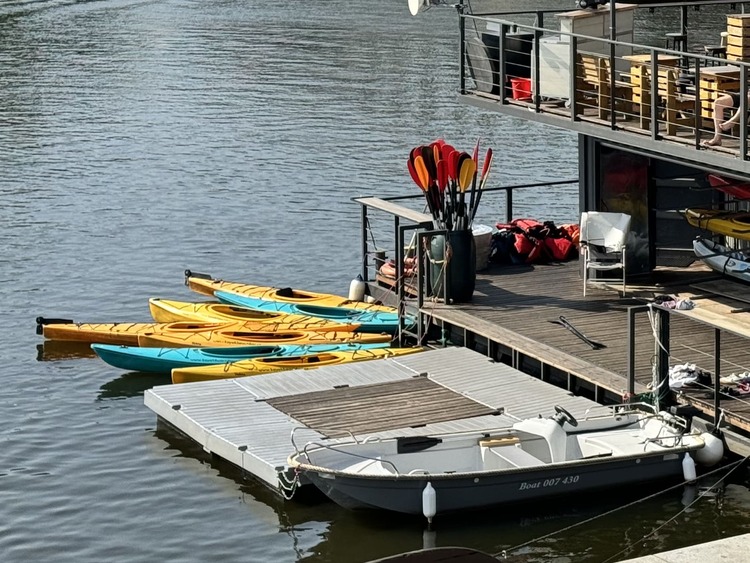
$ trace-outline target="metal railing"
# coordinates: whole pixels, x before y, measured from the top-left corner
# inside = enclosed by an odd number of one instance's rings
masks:
[[[635,134],[652,141],[670,141],[698,150],[718,145],[714,136],[713,115],[716,100],[725,94],[748,92],[748,62],[716,56],[629,42],[624,40],[589,36],[546,27],[543,21],[550,11],[500,13],[472,15],[459,5],[462,72],[460,76],[460,94],[477,96],[504,106],[521,105],[537,114],[543,113],[573,129],[580,122]],[[737,126],[723,133],[721,155],[748,161],[748,96],[739,95]],[[724,123],[730,116],[721,115],[719,120]],[[680,28],[687,33],[684,17]],[[714,4],[733,4],[719,0]],[[688,45],[685,36],[680,46]],[[530,18],[534,23],[522,23]]]

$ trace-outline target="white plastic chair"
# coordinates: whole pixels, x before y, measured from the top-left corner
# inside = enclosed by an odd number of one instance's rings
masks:
[[[583,293],[585,297],[589,278],[589,271],[607,271],[622,270],[622,278],[615,278],[607,277],[604,281],[608,283],[622,283],[622,296],[626,293],[626,240],[630,228],[631,216],[623,213],[617,213],[589,211],[582,213],[580,224],[580,242],[583,261]]]

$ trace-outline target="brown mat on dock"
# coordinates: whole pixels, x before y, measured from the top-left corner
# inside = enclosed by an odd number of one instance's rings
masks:
[[[349,432],[356,434],[382,431],[486,415],[496,414],[498,411],[476,402],[446,388],[422,376],[406,380],[386,383],[334,389],[268,399],[267,403],[316,431],[329,437],[345,436]]]

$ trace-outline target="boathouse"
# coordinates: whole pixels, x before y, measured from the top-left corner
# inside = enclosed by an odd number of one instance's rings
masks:
[[[645,393],[667,398],[669,370],[676,365],[693,364],[713,374],[711,381],[673,391],[670,398],[695,408],[700,415],[726,429],[730,448],[749,454],[747,435],[750,430],[750,395],[722,383],[721,377],[750,371],[750,295],[745,284],[708,267],[695,254],[692,241],[701,237],[741,251],[750,236],[721,236],[686,221],[685,209],[740,211],[748,207],[741,194],[715,188],[718,182],[732,187],[750,182],[748,146],[748,98],[736,94],[749,91],[750,15],[744,15],[744,3],[719,0],[694,3],[594,5],[590,8],[524,11],[472,12],[468,1],[458,3],[458,33],[461,47],[457,88],[460,102],[484,112],[491,111],[571,131],[579,136],[579,212],[615,212],[630,216],[626,257],[626,287],[609,282],[606,272],[584,294],[581,261],[517,267],[493,265],[477,274],[475,291],[469,303],[430,297],[424,278],[407,279],[401,261],[409,239],[419,238],[414,248],[421,262],[435,228],[430,215],[413,212],[397,202],[361,197],[363,277],[394,289],[401,307],[420,312],[419,339],[428,334],[477,350],[496,360],[604,404]],[[389,281],[377,272],[377,249],[370,244],[369,217],[382,213],[392,216],[397,274]],[[740,116],[716,141],[714,134],[714,102],[724,94],[735,94]],[[675,23],[674,32],[642,42],[642,28],[651,14],[669,11]],[[664,294],[697,305],[689,311],[649,305]],[[513,219],[513,194],[526,186],[490,185],[487,189],[505,191],[507,220]],[[564,320],[590,341],[578,338],[559,321]]]

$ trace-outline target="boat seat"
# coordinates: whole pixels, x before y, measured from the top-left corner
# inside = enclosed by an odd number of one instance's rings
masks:
[[[489,447],[485,446],[481,447],[483,466],[485,470],[500,469],[511,467],[513,468],[530,467],[545,465],[543,461],[515,445],[506,445],[502,446],[493,446]]]

